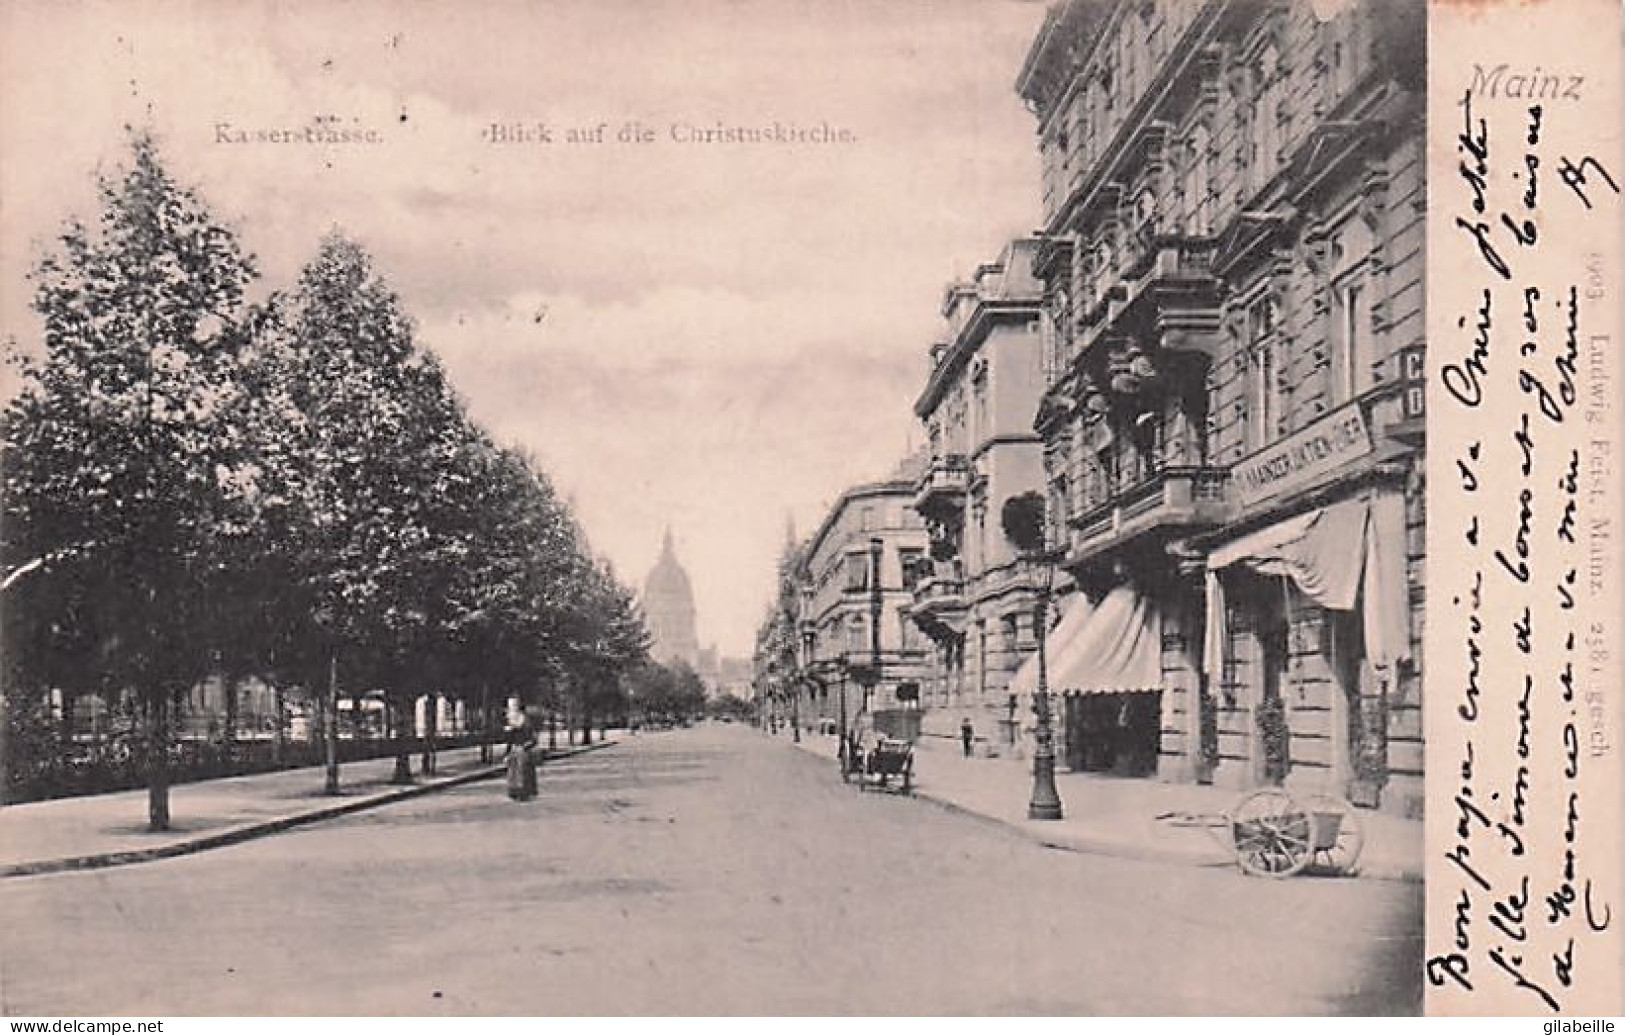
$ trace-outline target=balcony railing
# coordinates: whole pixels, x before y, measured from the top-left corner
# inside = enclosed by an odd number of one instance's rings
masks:
[[[964,580],[957,575],[950,573],[932,574],[916,583],[913,596],[915,610],[934,614],[962,609],[965,605],[964,590]]]
[[[1074,526],[1069,561],[1080,562],[1152,530],[1178,529],[1222,523],[1229,516],[1228,473],[1225,469],[1208,467],[1169,467],[1099,505],[1086,509],[1070,522]]]
[[[1172,349],[1209,347],[1205,337],[1191,338],[1180,331],[1217,329],[1219,317],[1218,301],[1219,287],[1211,268],[1216,245],[1210,237],[1146,231],[1132,236],[1128,262],[1118,278],[1103,288],[1100,303],[1089,310],[1079,332],[1082,354],[1102,337],[1131,327],[1156,329],[1159,347]]]
[[[970,481],[970,464],[963,454],[950,454],[945,456],[934,458],[929,468],[917,483],[914,509],[923,515],[929,516],[957,509],[961,506]]]

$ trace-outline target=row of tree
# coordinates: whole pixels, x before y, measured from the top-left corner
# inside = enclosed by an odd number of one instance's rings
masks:
[[[325,238],[293,287],[253,299],[258,273],[235,234],[166,172],[151,138],[135,136],[127,168],[102,182],[99,221],[67,225],[32,277],[45,336],[37,358],[22,361],[22,388],[0,417],[4,494],[0,542],[5,692],[9,703],[54,687],[66,695],[134,691],[146,715],[150,825],[168,826],[168,714],[178,696],[207,676],[254,674],[320,691],[331,730],[339,694],[384,691],[398,734],[397,774],[410,780],[411,699],[430,691],[460,697],[488,717],[510,693],[542,705],[546,694],[571,693],[586,725],[596,697],[646,657],[648,637],[629,590],[591,552],[574,517],[531,457],[497,444],[470,418],[434,354],[421,346],[404,308],[360,245],[336,232]],[[330,754],[328,787],[337,791],[337,757]]]

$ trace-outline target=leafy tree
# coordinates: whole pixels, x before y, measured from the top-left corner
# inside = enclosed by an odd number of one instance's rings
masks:
[[[410,781],[411,703],[430,675],[422,647],[434,639],[436,597],[447,567],[471,549],[466,524],[454,527],[446,515],[456,508],[469,474],[458,462],[470,447],[467,420],[436,359],[417,347],[411,321],[360,245],[336,232],[327,235],[287,302],[284,337],[275,364],[294,415],[277,465],[296,517],[287,525],[286,564],[309,602],[308,621],[292,638],[316,647],[301,656],[307,686],[325,685],[329,792],[337,791],[336,714],[341,673],[357,684],[383,684],[389,704],[397,747],[397,780]]]
[[[195,193],[169,178],[151,137],[135,135],[128,168],[100,183],[102,212],[95,228],[70,222],[34,272],[35,306],[44,324],[43,359],[26,370],[24,385],[4,416],[6,610],[9,678],[34,687],[57,683],[81,690],[127,684],[135,688],[146,714],[149,826],[167,829],[170,702],[208,673],[217,622],[222,550],[253,532],[259,471],[243,434],[241,360],[250,340],[243,295],[255,276],[254,263]]]
[[[1043,553],[1046,547],[1045,522],[1045,503],[1043,497],[1035,491],[1028,491],[1006,499],[1001,510],[1001,527],[1008,541],[1023,555],[1035,555]]]
[[[592,718],[618,705],[620,676],[647,658],[650,637],[631,590],[617,579],[611,568],[585,556],[576,565],[572,606],[565,615],[565,632],[561,640],[561,655],[568,677],[572,706],[585,742],[590,742]]]

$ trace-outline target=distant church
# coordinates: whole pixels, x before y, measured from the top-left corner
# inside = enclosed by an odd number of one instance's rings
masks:
[[[676,557],[670,529],[665,532],[661,555],[646,579],[642,602],[645,618],[652,637],[651,656],[658,662],[669,664],[679,661],[698,669],[701,660],[696,628],[696,613],[691,584],[687,573]]]

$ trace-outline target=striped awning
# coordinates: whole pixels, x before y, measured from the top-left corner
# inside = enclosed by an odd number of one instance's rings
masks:
[[[1127,584],[1112,589],[1097,605],[1080,598],[1047,639],[1048,686],[1052,692],[1107,693],[1136,692],[1157,689],[1162,685],[1161,618],[1145,597]],[[1036,652],[1025,660],[1008,686],[1011,693],[1029,694],[1037,690],[1038,660]]]

